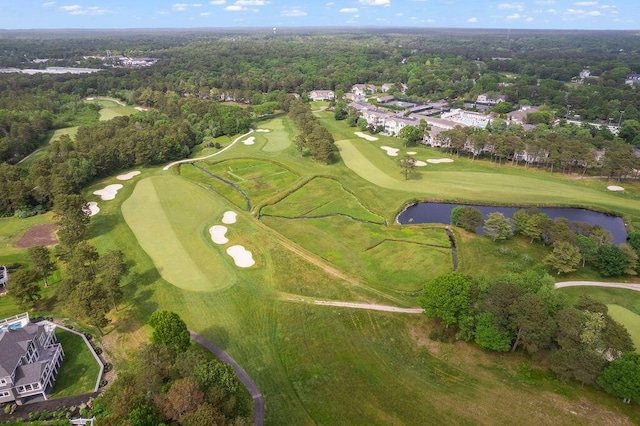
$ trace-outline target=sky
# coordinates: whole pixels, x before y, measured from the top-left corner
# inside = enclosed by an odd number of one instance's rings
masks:
[[[97,28],[182,28],[205,27],[262,27],[266,28],[348,26],[450,28],[574,29],[621,30],[640,30],[640,0],[532,0],[512,1],[470,0],[199,0],[190,3],[183,0],[58,0],[54,1],[14,0],[0,0],[0,29]]]

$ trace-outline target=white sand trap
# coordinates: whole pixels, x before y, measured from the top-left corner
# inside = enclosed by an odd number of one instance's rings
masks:
[[[368,135],[362,132],[355,132],[354,134],[369,141],[377,141],[378,139],[379,138],[369,135]]]
[[[246,145],[253,145],[255,142],[255,137],[252,136],[243,141],[243,143]]]
[[[263,133],[267,133],[271,131],[268,129],[257,129],[256,132]]]
[[[411,151],[410,151],[405,154],[409,155],[413,155],[417,154],[417,152]]]
[[[123,185],[119,184],[114,184],[106,186],[104,189],[94,191],[93,194],[96,195],[100,196],[103,200],[111,200],[115,199],[117,193],[122,187],[123,189]]]
[[[88,212],[89,216],[93,216],[97,214],[100,210],[97,204],[97,202],[88,202],[86,206],[86,208],[82,209],[86,212]]]
[[[136,176],[141,174],[141,172],[139,171],[132,171],[130,172],[125,174],[119,175],[115,178],[118,180],[123,181],[129,180]]]
[[[235,245],[227,248],[227,253],[233,258],[235,263],[237,267],[247,268],[252,266],[256,263],[253,259],[251,252],[246,250],[242,245]]]
[[[398,153],[399,149],[389,147],[385,146],[381,146],[380,148],[386,151],[389,156],[398,156]]]
[[[619,186],[611,185],[613,186],[608,186],[607,189],[611,191],[624,191],[624,188],[620,186]]]
[[[92,101],[96,98],[91,97],[87,97],[86,100],[88,101]]]
[[[133,108],[136,110],[139,111],[149,111],[149,108],[140,106],[137,106]]]
[[[427,165],[427,163],[423,161],[417,160],[416,160],[414,164],[415,164],[416,167],[422,167]]]
[[[225,224],[231,224],[236,223],[237,213],[232,211],[228,211],[223,214],[222,222]]]
[[[212,241],[217,244],[225,244],[229,242],[229,241],[225,236],[228,228],[226,226],[218,225],[213,225],[209,230],[211,237]]]
[[[455,160],[448,158],[442,158],[438,159],[426,159],[427,163],[437,164],[440,163],[451,163]]]

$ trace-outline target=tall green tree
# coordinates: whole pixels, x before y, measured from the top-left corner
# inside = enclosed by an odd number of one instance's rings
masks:
[[[460,273],[449,273],[437,277],[427,282],[419,299],[420,305],[424,308],[425,314],[428,318],[441,320],[447,326],[459,326],[471,313],[471,307],[472,301],[471,296],[472,280],[467,276]]]
[[[38,281],[40,277],[37,271],[32,270],[21,269],[11,275],[8,285],[8,292],[17,299],[20,305],[24,308],[32,308],[41,298],[41,290]]]
[[[50,274],[55,268],[55,263],[51,259],[51,255],[50,250],[46,247],[39,245],[27,249],[27,257],[29,261],[33,264],[34,268],[41,276],[44,279],[45,287],[48,287],[48,279]]]
[[[406,180],[408,180],[409,176],[413,173],[416,167],[416,160],[412,156],[406,155],[398,160],[398,165],[400,166],[402,174],[403,174]]]
[[[154,329],[151,339],[153,343],[164,345],[171,347],[178,353],[183,352],[188,349],[190,342],[190,335],[185,322],[181,319],[179,315],[173,312],[165,310],[156,311],[149,317],[148,324]]]
[[[407,147],[414,146],[418,141],[422,140],[424,135],[424,131],[419,128],[415,126],[405,126],[399,131],[398,136],[403,139],[405,148]]]
[[[566,273],[575,271],[580,262],[581,258],[579,249],[570,243],[563,241],[559,241],[554,244],[553,252],[544,258],[544,263],[550,266],[557,271],[557,274]]]
[[[624,251],[619,247],[615,245],[605,245],[599,247],[596,252],[593,263],[601,275],[605,277],[618,276],[623,274],[627,268],[628,264],[628,258]]]
[[[625,354],[613,361],[609,366],[605,368],[602,374],[598,377],[597,382],[606,392],[618,397],[622,398],[624,402],[629,403],[633,402],[640,403],[640,354],[632,352]]]
[[[512,230],[510,220],[504,216],[504,214],[500,212],[491,212],[488,216],[484,223],[483,229],[486,235],[490,236],[494,241],[499,240],[504,240],[508,238],[512,235]]]

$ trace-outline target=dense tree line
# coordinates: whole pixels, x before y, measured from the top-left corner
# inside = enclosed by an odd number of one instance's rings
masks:
[[[328,164],[332,163],[335,159],[335,154],[336,150],[333,137],[329,131],[322,125],[312,112],[309,105],[300,99],[288,96],[288,100],[283,102],[283,107],[297,127],[299,131],[295,138],[295,143],[299,152],[304,155],[311,155],[314,160]]]
[[[584,384],[596,385],[600,383],[605,389],[621,397],[631,398],[640,401],[638,389],[640,376],[623,379],[635,381],[636,391],[632,396],[620,394],[615,390],[616,382],[623,380],[605,372],[635,349],[627,330],[610,316],[606,305],[585,295],[581,296],[575,305],[570,305],[563,294],[554,290],[553,279],[543,272],[536,270],[523,273],[512,273],[497,277],[471,277],[458,273],[451,273],[437,277],[426,283],[420,301],[427,317],[436,320],[440,324],[431,334],[432,338],[444,340],[455,334],[456,338],[474,342],[484,349],[499,352],[512,352],[520,350],[536,356],[547,356],[549,368],[564,380],[572,379]]]
[[[152,313],[149,324],[154,328],[152,343],[143,345],[132,362],[132,367],[119,375],[117,379],[94,403],[93,413],[101,424],[139,426],[151,426],[175,424],[189,426],[228,425],[251,425],[250,399],[230,366],[204,356],[202,351],[190,345],[189,335],[185,322],[176,314],[165,310]]]

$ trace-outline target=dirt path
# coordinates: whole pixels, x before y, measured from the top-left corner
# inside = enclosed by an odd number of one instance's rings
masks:
[[[247,136],[253,132],[253,129],[251,129],[246,133],[239,136],[235,139],[229,145],[214,153],[207,156],[195,158],[186,159],[173,162],[163,167],[163,171],[169,170],[173,166],[178,164],[182,164],[195,162],[213,157],[222,153],[233,146],[235,144],[241,139]]]
[[[425,311],[421,308],[405,308],[393,306],[376,304],[357,303],[349,302],[335,301],[317,300],[309,298],[298,297],[293,295],[285,296],[284,300],[317,305],[341,307],[348,308],[370,310],[399,313],[420,314]]]
[[[571,281],[567,282],[559,282],[555,284],[555,288],[561,288],[577,286],[588,286],[599,287],[618,288],[631,290],[636,291],[640,291],[640,284],[625,283],[607,282],[583,281]]]
[[[249,376],[243,368],[230,356],[222,349],[198,334],[191,330],[189,330],[192,339],[214,354],[222,361],[230,365],[236,373],[239,379],[249,391],[254,402],[254,426],[262,426],[264,423],[264,415],[265,409],[264,398],[257,385]]]

